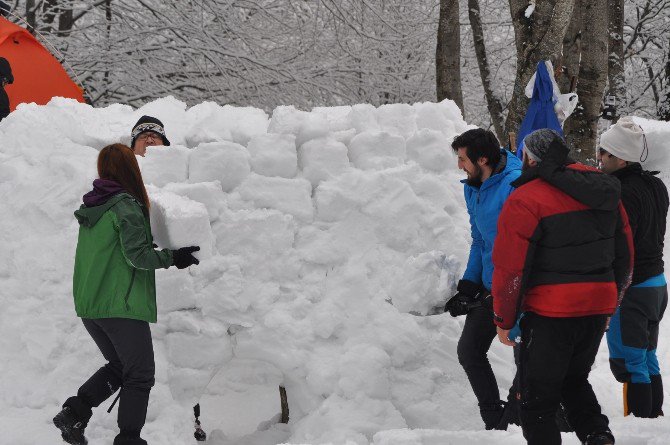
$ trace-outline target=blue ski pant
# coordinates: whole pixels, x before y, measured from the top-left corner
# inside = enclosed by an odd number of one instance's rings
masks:
[[[660,367],[656,353],[659,331],[659,323],[663,316],[668,300],[667,285],[658,286],[637,286],[629,288],[625,294],[619,307],[611,319],[609,329],[606,336],[610,355],[610,367],[616,379],[623,383],[650,383],[650,376],[660,375]]]

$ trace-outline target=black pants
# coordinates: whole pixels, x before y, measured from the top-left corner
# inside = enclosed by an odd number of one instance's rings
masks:
[[[524,435],[529,445],[552,445],[561,443],[561,436],[556,421],[556,412],[562,400],[570,424],[574,429],[582,443],[590,433],[608,431],[608,419],[603,414],[588,379],[604,331],[606,316],[602,315],[572,318],[549,318],[528,312],[521,322],[522,334],[522,342],[520,348],[520,369],[521,410],[520,415]]]
[[[457,353],[459,362],[465,371],[479,405],[481,414],[487,429],[494,428],[493,422],[497,424],[495,411],[499,411],[501,405],[498,385],[487,355],[493,340],[497,336],[495,324],[493,322],[493,313],[490,305],[486,304],[472,309],[467,313],[465,324],[457,348]],[[514,384],[507,399],[514,399],[516,392]],[[486,414],[490,412],[490,419]],[[501,413],[497,413],[499,418]]]
[[[98,406],[116,392],[121,387],[117,422],[120,429],[120,437],[138,438],[145,423],[150,390],[154,384],[155,368],[151,333],[148,322],[121,318],[109,318],[107,319],[83,319],[84,325],[100,350],[107,363],[92,375],[79,389],[76,397],[72,397],[64,404],[71,406],[87,422],[91,415],[91,408]]]

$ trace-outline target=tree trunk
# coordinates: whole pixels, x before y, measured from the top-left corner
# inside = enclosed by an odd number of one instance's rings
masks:
[[[106,32],[106,48],[108,55],[111,50],[111,37],[112,15],[112,0],[105,0],[105,4]],[[110,72],[109,67],[109,57],[107,57],[107,66],[104,75],[103,82],[104,90],[103,94],[106,95],[109,91],[109,76]]]
[[[524,91],[526,86],[536,69],[537,63],[542,60],[551,60],[558,63],[562,49],[563,41],[569,23],[572,16],[575,0],[537,0],[535,10],[529,18],[525,16],[528,5],[527,0],[510,0],[510,8],[515,34],[515,40],[517,51],[517,58],[516,75],[512,97],[508,109],[508,114],[505,126],[506,137],[511,132],[517,133],[521,122],[525,114],[528,104]]]
[[[40,31],[44,33],[51,33],[53,30],[53,24],[56,17],[58,6],[58,0],[43,0],[41,7],[42,12],[41,19],[41,23],[42,25]]]
[[[440,0],[440,12],[436,51],[436,75],[437,97],[438,101],[449,99],[453,100],[463,113],[464,111],[460,67],[460,31],[459,8],[458,0]]]
[[[504,141],[504,125],[502,105],[499,99],[494,92],[491,83],[491,74],[486,51],[479,2],[478,0],[468,0],[469,17],[472,30],[475,49],[478,64],[490,116],[496,133],[500,141]]]
[[[556,79],[559,87],[563,93],[570,92],[572,85],[572,79],[578,77],[581,51],[581,40],[583,24],[583,2],[586,0],[576,0],[574,5],[573,14],[565,36],[563,40],[562,65],[562,74]]]
[[[624,0],[608,0],[608,28],[609,42],[608,51],[609,55],[608,60],[608,95],[615,96],[617,109],[621,110],[625,100],[626,88],[625,84],[624,63],[623,29],[624,17]],[[617,114],[612,122],[614,123],[618,120],[619,114]]]
[[[575,112],[566,123],[565,131],[568,144],[573,148],[573,155],[576,160],[585,163],[594,163],[598,121],[600,117],[601,104],[606,85],[607,76],[608,16],[607,10],[608,0],[592,0],[584,4],[584,23],[589,25],[584,27],[583,34],[581,62],[577,92],[579,96],[579,104]]]
[[[35,35],[36,25],[36,3],[35,5],[36,0],[26,0],[26,21],[28,25],[28,31]]]
[[[659,119],[665,121],[670,121],[670,44],[666,61],[665,70],[665,97],[659,108]]]
[[[71,4],[66,7],[60,11],[58,28],[58,32],[59,36],[68,36],[70,33],[74,25],[74,16],[72,6]]]

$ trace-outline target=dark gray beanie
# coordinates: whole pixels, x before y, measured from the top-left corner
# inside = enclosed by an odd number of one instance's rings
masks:
[[[560,134],[554,130],[545,128],[534,131],[524,138],[524,150],[527,154],[529,158],[537,162],[540,162],[549,149],[550,144],[557,138],[561,138]]]

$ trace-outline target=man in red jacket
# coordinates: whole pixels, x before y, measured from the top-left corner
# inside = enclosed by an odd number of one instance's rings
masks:
[[[591,445],[614,444],[614,439],[588,379],[609,316],[613,313],[630,282],[633,263],[633,244],[628,220],[620,200],[620,185],[595,169],[567,161],[568,148],[556,132],[544,128],[530,134],[524,141],[524,172],[514,184],[517,188],[510,196],[503,207],[498,224],[498,233],[493,252],[494,272],[492,290],[494,301],[494,319],[501,342],[514,346],[510,333],[520,316],[520,362],[521,420],[524,436],[530,445],[552,445],[561,443],[561,436],[555,421],[555,414],[561,400],[566,410],[568,420],[582,442]]]

